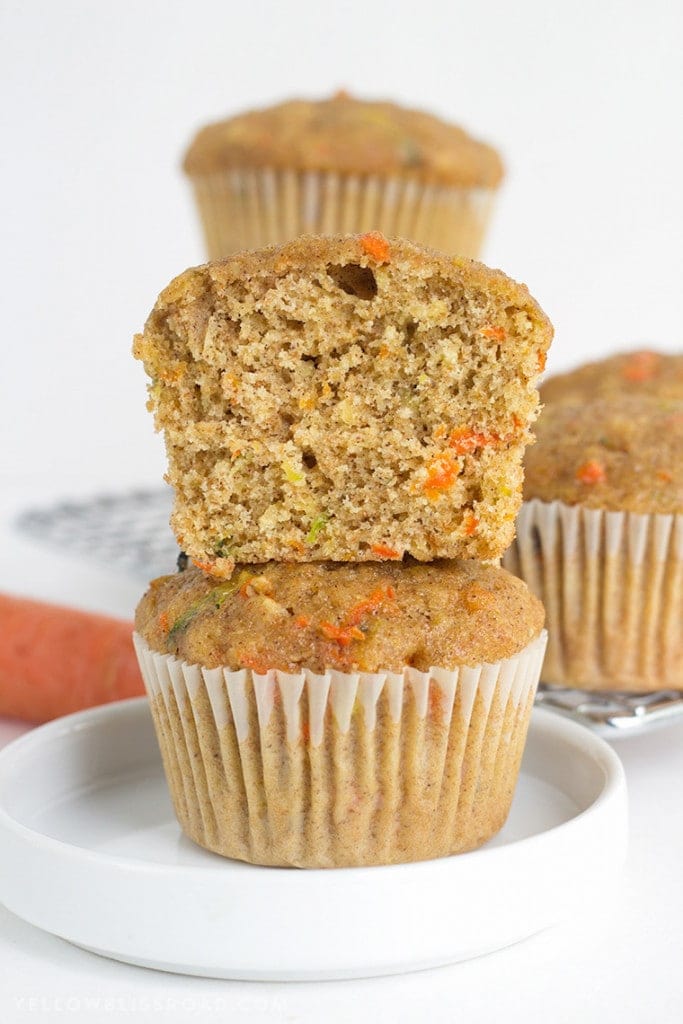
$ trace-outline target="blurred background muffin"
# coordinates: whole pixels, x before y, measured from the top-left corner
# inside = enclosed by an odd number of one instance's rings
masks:
[[[590,400],[597,398],[614,398],[623,394],[634,395],[655,395],[683,400],[683,354],[672,354],[646,349],[621,352],[600,360],[584,364],[573,370],[550,377],[541,387],[541,398],[544,403]]]
[[[205,127],[198,132],[185,155],[184,169],[192,181],[210,260],[233,252],[288,240],[302,234],[342,234],[375,229],[451,253],[478,257],[504,167],[495,149],[470,137],[464,130],[421,111],[407,109],[392,103],[358,100],[341,91],[327,101],[293,100],[272,107],[248,112]]]
[[[629,394],[591,400],[549,402],[536,426],[537,444],[529,449],[525,461],[524,503],[517,522],[517,538],[505,556],[505,565],[527,582],[546,607],[550,643],[542,673],[542,682],[592,690],[652,691],[683,688],[683,399]],[[607,363],[619,375],[624,363],[612,360]],[[585,382],[592,383],[592,371],[580,377]]]
[[[260,864],[329,867],[407,862],[449,855],[480,846],[504,825],[512,800],[544,650],[543,608],[523,583],[500,568],[471,561],[407,562],[395,564],[275,563],[238,566],[230,581],[221,581],[196,568],[154,580],[136,610],[136,645],[176,813],[184,831],[199,844],[222,855]]]

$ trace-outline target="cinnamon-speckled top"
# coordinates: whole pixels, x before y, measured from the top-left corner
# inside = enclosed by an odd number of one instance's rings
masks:
[[[668,514],[683,512],[683,401],[662,398],[625,396],[573,404],[568,402],[550,403],[543,411],[536,426],[537,443],[528,449],[525,461],[524,497],[528,500],[535,498],[610,510]]]
[[[683,354],[670,354],[647,349],[622,352],[601,360],[582,365],[571,371],[550,377],[541,387],[541,398],[544,403],[563,401],[577,401],[616,397],[620,395],[649,395],[683,400]]]
[[[363,101],[341,92],[329,99],[319,101],[293,100],[268,108],[246,112],[202,128],[194,138],[185,156],[184,167],[187,173],[194,176],[232,169],[252,167],[337,172],[344,174],[409,176],[424,181],[462,187],[495,187],[504,175],[500,156],[492,147],[474,139],[462,129],[425,112],[405,108],[390,102]]]
[[[541,633],[544,617],[543,607],[522,581],[500,568],[471,561],[439,561],[431,563],[271,563],[238,566],[230,581],[219,580],[195,568],[154,580],[136,610],[136,628],[153,649],[205,667],[250,668],[260,673],[272,668],[293,672],[306,667],[317,673],[329,669],[369,671],[399,670],[408,664],[424,671],[435,665],[446,669],[501,660],[520,652]]]

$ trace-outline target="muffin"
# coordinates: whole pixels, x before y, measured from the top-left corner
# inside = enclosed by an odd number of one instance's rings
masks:
[[[626,395],[576,404],[561,401],[547,406],[536,427],[538,443],[529,450],[525,465],[524,504],[518,520],[516,541],[506,556],[505,565],[524,579],[546,606],[550,640],[541,679],[547,683],[592,690],[651,692],[666,689],[683,689],[683,400]]]
[[[601,360],[585,364],[574,370],[551,377],[544,382],[541,389],[541,400],[548,404],[561,401],[577,402],[602,398],[616,398],[622,395],[644,396],[651,395],[667,398],[683,400],[683,354],[668,354],[651,350],[636,350],[617,354]]]
[[[445,256],[372,233],[341,238],[308,238],[186,271],[163,291],[133,349],[151,378],[150,405],[165,439],[175,500],[172,523],[182,549],[214,575],[229,577],[236,562],[399,560],[408,554],[422,561],[442,557],[498,558],[511,541],[521,497],[522,457],[538,407],[537,382],[552,335],[551,325],[525,287],[473,261]]]
[[[194,568],[153,581],[136,612],[136,643],[176,812],[183,829],[197,843],[222,855],[259,864],[322,867],[396,863],[438,857],[478,847],[500,829],[507,816],[518,771],[545,642],[542,607],[525,585],[502,569],[473,562],[338,564],[331,563],[239,565],[230,581],[220,581]]]
[[[247,112],[200,129],[185,155],[184,169],[192,182],[210,259],[223,257],[233,252],[287,241],[303,233],[331,234],[377,230],[465,256],[478,256],[504,169],[496,150],[470,137],[464,130],[426,113],[383,102],[362,101],[342,92],[324,101],[294,100],[264,109]]]

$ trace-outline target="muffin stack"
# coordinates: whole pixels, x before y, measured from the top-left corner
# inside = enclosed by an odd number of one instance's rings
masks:
[[[586,689],[642,693],[683,688],[683,356],[643,351],[619,354],[549,380],[541,392],[547,404],[536,430],[538,442],[527,454],[524,491],[526,499],[518,521],[517,538],[506,555],[505,565],[527,582],[546,607],[550,640],[541,678],[545,683]]]
[[[477,847],[502,826],[509,809],[545,643],[542,608],[522,582],[490,564],[509,545],[521,496],[521,460],[539,404],[535,387],[553,331],[527,290],[496,271],[373,234],[358,237],[308,238],[187,271],[164,290],[134,347],[151,377],[151,407],[165,436],[175,500],[172,526],[195,567],[153,582],[138,608],[136,642],[176,811],[185,833],[212,851],[256,863],[314,867],[390,863],[440,856]]]
[[[342,92],[324,101],[292,100],[267,109],[250,111],[200,129],[185,155],[184,169],[192,182],[210,260],[241,250],[284,242],[306,233],[333,234],[376,229],[465,256],[478,256],[504,169],[495,149],[469,136],[464,130],[426,113],[387,102],[362,101]]]

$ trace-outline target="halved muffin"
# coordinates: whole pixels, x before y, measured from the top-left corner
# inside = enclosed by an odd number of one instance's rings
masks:
[[[229,576],[236,562],[333,560],[344,561],[447,557],[498,558],[511,541],[521,497],[522,457],[538,407],[537,382],[552,335],[551,325],[525,287],[473,261],[447,257],[404,242],[371,235],[340,238],[303,238],[282,247],[247,253],[185,272],[163,291],[133,349],[152,379],[149,403],[165,436],[175,503],[172,522],[182,549],[216,575]]]

